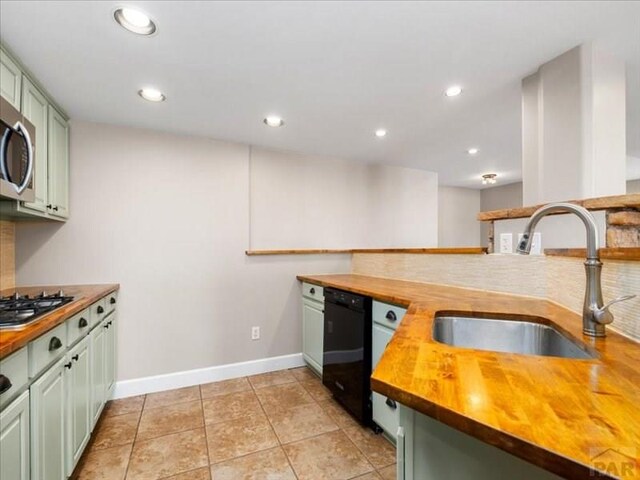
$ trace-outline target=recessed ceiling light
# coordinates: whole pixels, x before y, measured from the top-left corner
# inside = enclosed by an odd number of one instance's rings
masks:
[[[139,89],[138,94],[144,99],[153,102],[161,102],[166,99],[165,95],[160,91],[154,88],[144,88],[140,90]]]
[[[482,175],[482,183],[485,185],[489,184],[494,185],[497,181],[497,174],[491,173],[490,174],[486,174]]]
[[[467,151],[468,154],[471,155],[476,155],[479,151],[479,149],[474,147],[475,148],[469,148]]]
[[[388,132],[384,129],[379,129],[375,131],[375,136],[379,138],[385,137],[387,133]]]
[[[134,33],[142,35],[150,35],[156,32],[157,28],[154,22],[144,13],[138,10],[126,7],[117,9],[114,13],[114,18],[118,24],[119,24],[124,28]]]
[[[457,86],[452,86],[446,89],[445,94],[448,97],[452,97],[460,95],[462,91],[462,87],[455,85]]]
[[[263,121],[265,124],[271,127],[280,127],[284,125],[284,122],[282,118],[278,116],[270,115],[272,116],[267,116]]]

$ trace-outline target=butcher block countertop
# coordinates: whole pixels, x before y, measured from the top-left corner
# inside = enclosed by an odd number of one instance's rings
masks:
[[[55,327],[101,298],[119,289],[119,284],[105,284],[101,285],[33,286],[4,289],[0,291],[0,296],[6,296],[14,294],[17,290],[18,294],[34,296],[43,291],[54,293],[62,289],[65,296],[74,296],[73,301],[51,312],[44,315],[30,325],[18,330],[0,330],[0,360],[24,346],[32,340]]]
[[[561,476],[573,479],[592,478],[591,466],[600,460],[631,463],[621,478],[640,478],[640,344],[610,330],[604,340],[582,336],[582,317],[555,303],[535,298],[445,286],[346,274],[340,275],[298,276],[299,280],[327,287],[333,287],[369,296],[381,301],[407,306],[408,310],[371,377],[372,389],[443,423]],[[492,352],[453,347],[432,340],[432,325],[436,312],[462,312],[523,315],[548,319],[559,328],[597,351],[598,359],[580,360]],[[603,474],[598,478],[617,478]]]

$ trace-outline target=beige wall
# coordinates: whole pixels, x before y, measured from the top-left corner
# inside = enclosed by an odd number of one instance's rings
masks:
[[[481,191],[473,189],[440,186],[438,190],[438,214],[439,218],[438,231],[438,247],[455,247],[480,246],[480,223],[477,219],[477,215],[480,210]]]
[[[509,208],[517,208],[523,206],[523,186],[522,182],[500,186],[484,189],[481,192],[480,205],[481,203],[481,211],[488,211]],[[488,246],[489,224],[482,221],[481,230],[481,246]]]
[[[250,247],[250,226],[249,147],[201,138],[74,121],[71,130],[71,219],[65,224],[20,224],[17,229],[17,273],[19,285],[120,282],[118,349],[118,381],[301,352],[300,287],[295,277],[299,274],[349,272],[350,255],[247,257],[243,252]],[[251,326],[261,326],[262,339],[250,341]],[[314,199],[321,206],[331,191],[320,189]],[[339,236],[347,216],[329,228]],[[276,232],[282,226],[274,220],[269,224]],[[378,195],[389,194],[383,181]],[[276,188],[285,188],[288,182],[280,182]],[[350,246],[359,239],[345,239]]]
[[[438,219],[437,174],[421,170],[380,165],[364,165],[333,158],[315,157],[253,148],[250,161],[251,195],[251,249],[342,248],[432,247],[437,246]]]
[[[627,192],[628,194],[635,193],[640,193],[640,179],[637,180],[627,181]]]

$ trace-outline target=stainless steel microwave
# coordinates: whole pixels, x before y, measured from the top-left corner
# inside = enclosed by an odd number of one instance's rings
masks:
[[[5,99],[0,96],[0,197],[4,199],[15,199],[30,202],[35,199],[34,181],[35,157],[35,127],[17,110]]]

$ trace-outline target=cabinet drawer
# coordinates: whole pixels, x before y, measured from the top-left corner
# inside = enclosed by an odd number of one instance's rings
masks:
[[[106,310],[108,312],[115,310],[118,300],[118,291],[116,291],[109,294],[104,298]]]
[[[89,307],[91,319],[91,328],[97,325],[106,317],[107,313],[106,302],[106,298],[102,298],[93,304]]]
[[[4,392],[0,394],[0,408],[7,404],[9,400],[27,384],[28,380],[28,352],[26,346],[0,361],[0,373],[3,377],[0,387]]]
[[[399,422],[399,412],[398,405],[395,401],[375,392],[372,392],[372,398],[373,418],[374,422],[380,426],[387,434],[391,438],[395,440],[396,439]]]
[[[29,358],[29,376],[32,378],[36,376],[46,367],[62,355],[66,350],[67,345],[66,324],[63,323],[35,340],[28,344]]]
[[[72,345],[80,338],[89,332],[91,324],[90,309],[86,309],[66,320],[68,345]]]
[[[323,287],[307,283],[303,283],[303,296],[312,299],[322,302],[324,302]]]
[[[372,316],[373,322],[383,325],[395,330],[402,319],[406,312],[405,308],[376,301],[373,301]]]

